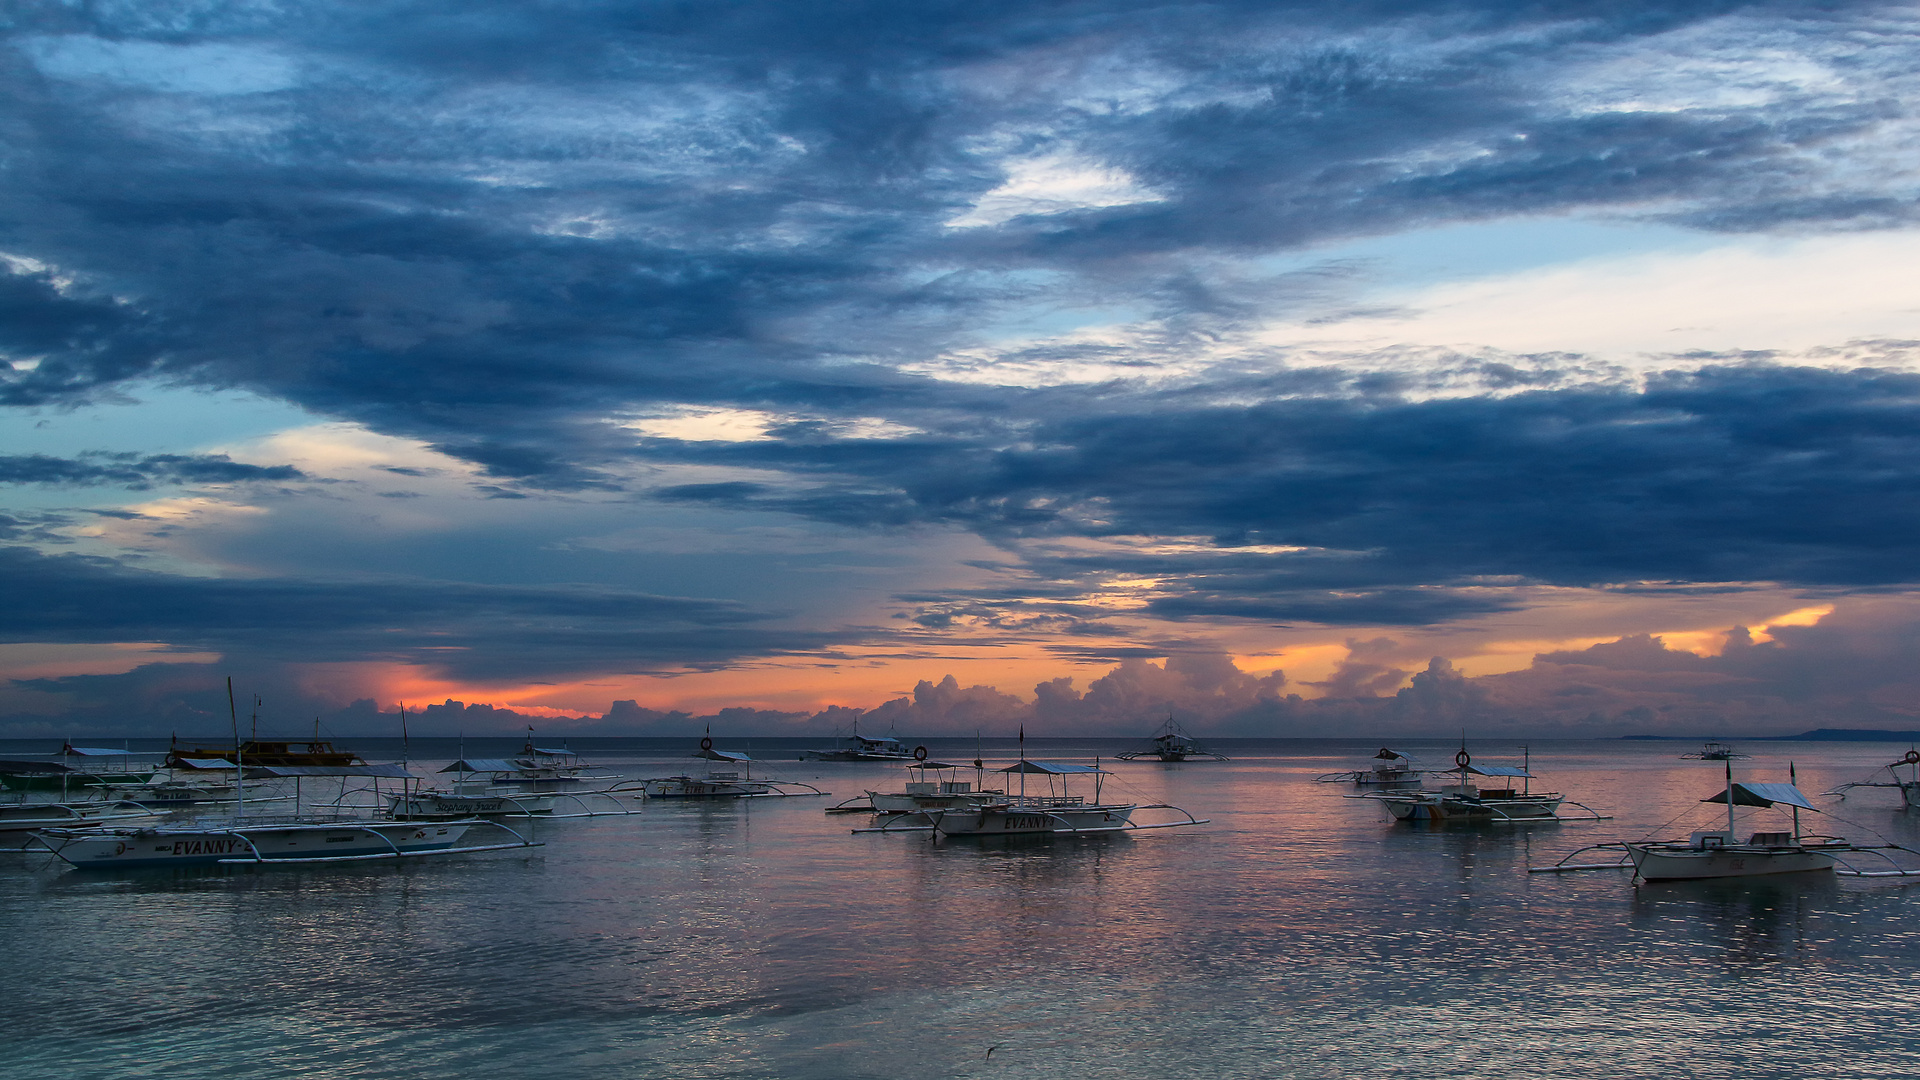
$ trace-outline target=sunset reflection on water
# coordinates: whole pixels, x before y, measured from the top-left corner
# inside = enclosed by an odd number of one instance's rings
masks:
[[[1433,1076],[1873,1076],[1909,1072],[1919,1045],[1896,1020],[1915,976],[1914,889],[1822,877],[1636,887],[1620,871],[1545,877],[1524,872],[1590,842],[1643,835],[1717,790],[1716,767],[1676,760],[1674,744],[1568,743],[1533,747],[1541,779],[1614,820],[1515,827],[1410,827],[1312,777],[1362,760],[1371,746],[1291,742],[1232,748],[1230,763],[1116,764],[1117,795],[1184,806],[1211,824],[1135,835],[963,842],[849,832],[866,819],[823,815],[824,804],[899,779],[887,765],[783,762],[773,772],[816,782],[836,797],[647,806],[636,817],[544,822],[539,852],[377,865],[90,876],[49,866],[45,856],[8,855],[0,882],[0,927],[29,964],[13,981],[5,1059],[24,1076],[114,1075],[124,1062],[203,1076],[524,1076],[857,1077],[1041,1075],[1346,1077],[1363,1072]],[[1791,753],[1809,792],[1866,773],[1886,749],[1845,745],[1774,747],[1741,768],[1771,779]],[[1836,804],[1848,834],[1916,841],[1916,824],[1881,791]],[[1092,746],[1050,749],[1048,756],[1090,760]]]

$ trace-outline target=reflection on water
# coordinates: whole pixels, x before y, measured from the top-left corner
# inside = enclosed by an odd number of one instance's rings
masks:
[[[1591,841],[1643,834],[1694,810],[1715,779],[1661,747],[1590,743],[1534,750],[1534,764],[1562,790],[1615,816],[1613,822],[1481,828],[1398,826],[1345,789],[1307,782],[1372,751],[1331,743],[1241,749],[1224,765],[1115,765],[1123,795],[1185,806],[1214,824],[1131,836],[935,841],[925,834],[850,835],[864,819],[823,816],[823,799],[651,804],[637,817],[545,822],[540,850],[393,865],[79,875],[27,854],[0,861],[0,926],[15,958],[1,1060],[14,1075],[371,1076],[978,1077],[1016,1075],[1167,1076],[1873,1076],[1910,1073],[1919,1044],[1901,1022],[1914,978],[1914,890],[1810,875],[1747,881],[1632,886],[1624,872],[1529,877],[1524,871]],[[1913,817],[1860,798],[1827,830],[1915,841]],[[1804,787],[1852,777],[1873,751],[1798,747]],[[804,778],[847,793],[894,780],[885,766],[808,763]]]

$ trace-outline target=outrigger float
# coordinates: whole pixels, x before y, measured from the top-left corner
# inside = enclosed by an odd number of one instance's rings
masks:
[[[996,771],[1020,776],[1020,792],[972,804],[923,810],[868,829],[854,829],[853,833],[884,832],[932,832],[944,837],[1047,836],[1133,832],[1206,824],[1211,819],[1198,819],[1184,809],[1167,804],[1107,803],[1101,799],[1103,778],[1112,774],[1097,766],[1031,761],[1023,757],[1014,764]],[[1186,820],[1143,824],[1132,821],[1133,814],[1142,810],[1170,810],[1183,815]],[[1067,792],[1068,777],[1092,776],[1094,784],[1093,801]],[[1026,793],[1027,776],[1047,776],[1049,793],[1043,795]]]
[[[1377,790],[1343,797],[1379,803],[1397,821],[1531,824],[1535,823],[1608,820],[1606,815],[1555,792],[1531,793],[1530,753],[1523,747],[1523,766],[1476,766],[1464,745],[1455,755],[1457,781],[1431,790]],[[1473,777],[1499,778],[1507,783],[1503,788],[1481,787],[1472,782]],[[1570,819],[1559,814],[1563,804],[1580,808],[1586,815]],[[1514,790],[1513,780],[1523,781],[1521,790]]]
[[[1799,810],[1819,811],[1793,783],[1734,783],[1730,759],[1726,767],[1726,789],[1701,801],[1727,804],[1726,829],[1693,831],[1687,840],[1616,842],[1591,845],[1573,851],[1551,866],[1529,867],[1530,874],[1631,869],[1636,879],[1652,882],[1704,880],[1829,871],[1839,876],[1862,878],[1899,878],[1920,876],[1920,869],[1903,868],[1888,852],[1899,851],[1920,857],[1920,852],[1895,844],[1856,844],[1835,836],[1803,833],[1800,828]],[[1766,808],[1785,806],[1792,810],[1792,831],[1755,831],[1743,843],[1736,840],[1735,806]],[[1847,861],[1846,856],[1857,853],[1882,859],[1887,868],[1860,868]],[[1613,861],[1577,861],[1590,852],[1619,852]]]
[[[1889,775],[1886,781],[1872,780],[1846,783],[1822,794],[1844,799],[1849,791],[1856,788],[1894,788],[1901,793],[1903,805],[1906,809],[1920,808],[1920,750],[1910,750],[1897,761],[1881,767]],[[1904,767],[1910,771],[1904,778],[1899,771]]]

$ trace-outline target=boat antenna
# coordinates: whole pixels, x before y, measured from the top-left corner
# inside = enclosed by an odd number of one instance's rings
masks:
[[[1531,779],[1530,770],[1530,746],[1524,744],[1521,748],[1523,751],[1523,773],[1527,774],[1524,780],[1523,794],[1530,794],[1530,783]]]
[[[1026,761],[1024,754],[1024,723],[1019,726],[1018,749],[1019,761],[1021,765],[1020,778],[1020,795],[1024,803],[1025,795],[1026,771],[1025,767]]]

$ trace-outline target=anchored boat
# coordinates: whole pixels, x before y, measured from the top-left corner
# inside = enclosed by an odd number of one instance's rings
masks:
[[[1732,746],[1724,743],[1710,741],[1703,744],[1702,749],[1697,752],[1679,755],[1681,759],[1694,760],[1725,761],[1750,758],[1747,754],[1737,752]]]
[[[1849,790],[1857,788],[1892,788],[1900,791],[1905,809],[1920,808],[1920,750],[1910,750],[1897,761],[1881,767],[1887,775],[1888,779],[1849,782],[1822,794],[1837,796],[1844,799]],[[1905,776],[1900,773],[1904,767],[1907,771]]]
[[[857,721],[848,735],[838,738],[839,745],[829,750],[807,750],[800,753],[800,760],[821,761],[911,761],[917,752],[921,758],[925,758],[925,748],[921,747],[911,750],[899,739],[890,735],[882,738],[870,738],[859,735]]]
[[[1862,845],[1834,836],[1802,833],[1799,814],[1801,810],[1820,812],[1797,787],[1791,768],[1789,783],[1735,783],[1730,760],[1726,765],[1726,789],[1700,801],[1727,805],[1726,828],[1693,831],[1687,840],[1619,842],[1591,845],[1574,851],[1552,866],[1529,868],[1536,873],[1632,868],[1635,877],[1648,882],[1704,880],[1827,871],[1853,877],[1904,877],[1920,875],[1920,869],[1906,869],[1886,853],[1894,850],[1920,855],[1896,844]],[[1754,831],[1743,841],[1737,839],[1735,808],[1741,806],[1768,809],[1784,806],[1791,811],[1791,831]],[[1847,856],[1858,853],[1877,857],[1886,863],[1883,869],[1860,869],[1847,861]],[[1579,862],[1581,856],[1598,851],[1619,852],[1612,862]]]
[[[1103,780],[1109,773],[1097,766],[1031,761],[1023,758],[1014,764],[996,771],[1019,776],[1019,792],[984,803],[928,811],[929,828],[946,837],[1030,836],[1128,832],[1208,823],[1170,804],[1107,803],[1101,799]],[[1176,811],[1186,820],[1142,825],[1131,820],[1135,812],[1147,809]],[[1068,780],[1073,777],[1091,777],[1094,787],[1092,801],[1067,791]],[[1027,794],[1027,778],[1031,776],[1046,776],[1049,790],[1046,794]],[[879,831],[896,831],[883,826]]]
[[[1409,755],[1384,747],[1374,754],[1371,768],[1324,774],[1315,778],[1317,783],[1351,783],[1354,787],[1378,790],[1405,790],[1418,788],[1426,771]]]
[[[1189,735],[1169,716],[1147,746],[1115,755],[1122,760],[1136,760],[1146,758],[1153,758],[1170,763],[1190,761],[1226,761],[1231,759],[1207,750]]]
[[[1433,822],[1500,823],[1526,823],[1560,821],[1559,809],[1568,801],[1560,792],[1531,793],[1530,751],[1521,766],[1476,766],[1464,745],[1455,755],[1457,781],[1428,790],[1397,790],[1375,791],[1345,797],[1373,801],[1384,807],[1395,820]],[[1601,820],[1602,815],[1578,803],[1570,804],[1587,812],[1584,820]],[[1481,786],[1473,778],[1487,778],[1506,782],[1503,787]],[[1520,790],[1513,787],[1516,780],[1523,782]]]
[[[803,782],[751,778],[752,759],[744,753],[716,750],[710,734],[702,737],[696,757],[719,763],[722,767],[711,767],[700,777],[684,774],[648,779],[642,782],[642,790],[648,799],[733,799],[796,796],[823,796],[830,794]]]

